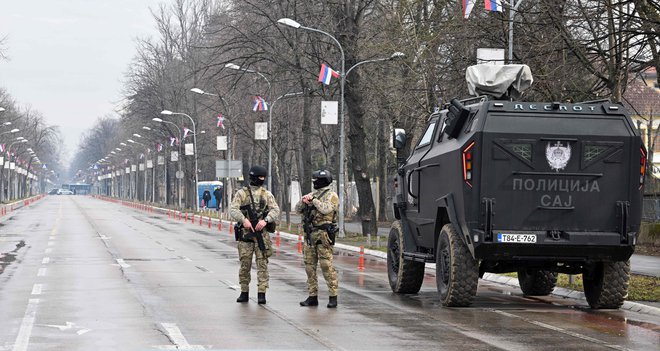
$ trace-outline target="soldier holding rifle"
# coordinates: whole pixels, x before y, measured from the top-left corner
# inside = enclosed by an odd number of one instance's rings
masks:
[[[267,265],[268,259],[272,254],[272,244],[268,232],[275,232],[276,220],[279,216],[280,210],[272,193],[262,187],[267,175],[267,170],[261,166],[252,166],[249,171],[249,185],[238,190],[231,202],[230,211],[231,218],[235,221],[235,234],[238,245],[239,259],[241,264],[239,271],[239,281],[241,288],[241,293],[236,301],[240,303],[249,301],[249,285],[251,278],[252,256],[256,257],[258,288],[258,304],[266,304],[265,294],[268,287],[269,277]]]
[[[335,236],[338,231],[337,220],[339,201],[337,193],[331,190],[332,177],[328,170],[318,170],[313,173],[313,183],[314,191],[302,197],[296,206],[296,212],[303,214],[303,223],[306,237],[303,252],[309,296],[306,300],[300,302],[300,306],[318,306],[318,290],[317,265],[320,265],[329,293],[329,299],[328,308],[337,308],[338,281],[337,274],[333,264],[333,247],[335,243]]]

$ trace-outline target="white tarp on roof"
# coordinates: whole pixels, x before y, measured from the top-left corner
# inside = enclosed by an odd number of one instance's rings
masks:
[[[500,98],[506,94],[515,99],[519,98],[525,90],[531,86],[533,79],[530,68],[526,65],[496,65],[482,64],[468,67],[466,71],[466,79],[470,94],[475,96],[486,95],[496,98]]]

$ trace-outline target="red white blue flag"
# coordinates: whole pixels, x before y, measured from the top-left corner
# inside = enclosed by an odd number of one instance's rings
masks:
[[[474,1],[476,0],[462,0],[462,4],[463,14],[464,19],[467,19],[469,16],[474,6]]]
[[[217,127],[222,127],[222,129],[225,129],[224,123],[224,119],[225,119],[222,114],[219,114],[217,117]]]
[[[171,137],[170,138],[170,146],[174,146],[175,144],[177,145],[179,144],[178,139],[179,138]]]
[[[3,143],[4,144],[0,144],[0,153],[5,151],[5,144]]]
[[[490,11],[493,12],[502,12],[502,5],[501,0],[485,0],[485,9]]]
[[[268,110],[268,106],[266,101],[260,96],[255,96],[253,111],[266,111]]]
[[[184,132],[183,139],[185,139],[190,131],[192,130],[189,129],[184,127]]]
[[[156,147],[157,151],[158,152],[162,151],[163,147],[164,146],[160,143],[157,143]]]
[[[327,65],[326,64],[322,64],[318,79],[319,82],[321,82],[326,85],[330,85],[332,77],[336,78],[340,77],[339,73],[331,68]]]

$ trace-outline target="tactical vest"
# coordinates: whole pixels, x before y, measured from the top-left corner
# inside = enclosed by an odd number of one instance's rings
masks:
[[[241,205],[251,205],[256,212],[257,218],[263,218],[264,212],[268,210],[267,205],[267,200],[265,195],[265,191],[262,187],[252,192],[252,197],[250,197],[250,193],[251,189],[248,187],[244,187],[242,188],[246,195],[244,203]],[[240,210],[246,218],[248,218],[248,214],[246,210]]]
[[[323,214],[316,210],[315,209],[313,216],[312,222],[315,226],[323,224],[332,223],[337,223],[337,215],[338,217],[337,210],[327,214]],[[318,201],[325,201],[332,193],[328,188],[322,192],[320,197],[318,197]]]

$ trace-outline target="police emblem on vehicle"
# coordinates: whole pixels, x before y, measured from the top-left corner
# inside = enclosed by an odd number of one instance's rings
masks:
[[[552,169],[558,172],[566,167],[570,159],[571,155],[571,148],[568,142],[565,146],[558,140],[554,145],[548,144],[546,148],[546,158],[549,165]]]

